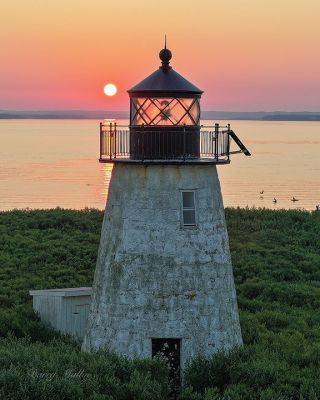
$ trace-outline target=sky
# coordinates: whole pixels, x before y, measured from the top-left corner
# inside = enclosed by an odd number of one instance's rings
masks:
[[[116,0],[0,0],[0,110],[129,110],[127,90],[158,68],[160,62],[158,55],[167,33],[167,44],[173,54],[172,67],[203,90],[202,110],[248,111],[320,111],[320,0],[310,0]],[[109,82],[116,84],[119,92],[113,97],[106,97],[103,92],[103,86]]]

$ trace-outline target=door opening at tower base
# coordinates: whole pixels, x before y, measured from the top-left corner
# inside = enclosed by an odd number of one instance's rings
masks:
[[[173,338],[152,338],[152,357],[159,357],[163,359],[166,363],[168,367],[169,371],[169,391],[170,399],[174,399],[177,398],[180,388],[181,381],[180,380],[180,355],[181,339]]]

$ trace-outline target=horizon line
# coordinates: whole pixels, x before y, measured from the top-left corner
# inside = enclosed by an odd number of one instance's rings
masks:
[[[57,112],[61,113],[72,112],[79,112],[77,113],[85,112],[92,113],[97,112],[120,113],[129,113],[129,110],[119,110],[97,109],[78,109],[74,108],[66,109],[53,109],[55,108],[49,109],[0,109],[0,113],[8,112],[23,113],[50,113]],[[209,109],[205,109],[200,112],[209,112],[232,113],[311,113],[315,114],[316,113],[320,113],[320,108],[319,111],[301,110],[297,111],[276,109],[271,111],[261,110],[240,111],[232,110],[225,110]]]

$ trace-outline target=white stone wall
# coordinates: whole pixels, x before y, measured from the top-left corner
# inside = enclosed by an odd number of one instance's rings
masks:
[[[207,356],[219,350],[231,348],[242,343],[226,225],[219,181],[215,165],[153,165],[115,164],[109,189],[109,193],[103,225],[94,283],[92,302],[83,349],[92,352],[104,345],[128,357],[151,357],[151,338],[181,338],[181,351],[182,363],[198,354]],[[181,228],[181,193],[183,189],[196,190],[198,213],[198,228]]]

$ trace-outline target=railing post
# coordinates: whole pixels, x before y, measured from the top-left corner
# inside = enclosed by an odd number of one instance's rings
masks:
[[[115,143],[115,154],[114,158],[118,157],[117,156],[117,133],[116,126],[116,122],[114,123],[114,127]]]
[[[103,139],[102,134],[103,136],[102,127],[102,122],[100,122],[100,155],[99,159],[101,160],[102,159],[103,149]]]
[[[185,125],[187,124],[184,124],[183,137],[183,159],[185,162],[186,154],[186,130]]]
[[[109,152],[110,160],[112,160],[112,124],[110,121],[109,126]]]
[[[217,122],[215,125],[215,142],[214,153],[214,157],[217,161],[218,159],[218,143],[219,129],[219,125]]]
[[[229,136],[230,128],[230,124],[228,124],[227,140],[227,156],[229,162],[230,159],[230,134]]]
[[[143,123],[142,136],[140,133],[141,144],[142,152],[141,157],[142,161],[144,161],[145,149],[145,134],[144,125]],[[140,141],[139,143],[139,148],[140,146]]]

